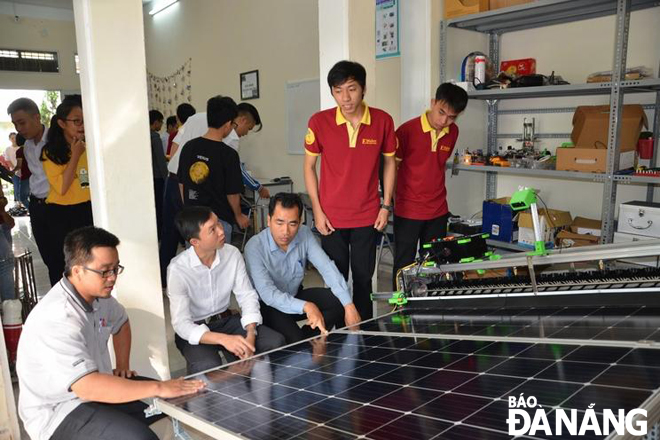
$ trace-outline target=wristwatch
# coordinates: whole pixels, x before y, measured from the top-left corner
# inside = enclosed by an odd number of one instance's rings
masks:
[[[393,206],[389,205],[382,204],[380,205],[381,209],[384,209],[388,211],[388,212],[392,212],[392,207]]]

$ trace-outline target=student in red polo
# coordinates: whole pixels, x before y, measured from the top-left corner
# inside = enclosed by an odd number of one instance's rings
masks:
[[[305,143],[304,175],[306,187],[312,202],[315,224],[321,235],[322,247],[347,281],[350,267],[353,280],[353,301],[362,319],[372,318],[372,305],[370,297],[372,290],[371,278],[375,267],[377,231],[382,231],[386,227],[390,211],[396,173],[396,163],[394,158],[396,143],[393,120],[390,115],[379,109],[369,107],[363,101],[366,82],[366,71],[360,64],[349,61],[341,61],[334,65],[328,74],[328,84],[338,107],[318,112],[310,118]],[[383,203],[380,198],[378,173],[381,155],[384,160],[383,185]],[[316,163],[319,155],[322,159],[320,184],[316,172]]]
[[[467,105],[468,99],[467,93],[461,88],[451,83],[443,83],[437,89],[435,99],[431,99],[431,108],[420,116],[406,122],[397,129],[396,133],[399,144],[396,154],[398,173],[395,195],[394,226],[395,244],[394,281],[399,270],[413,262],[419,245],[430,241],[435,238],[444,238],[446,234],[448,211],[445,182],[445,164],[451,157],[459,132],[454,122]]]

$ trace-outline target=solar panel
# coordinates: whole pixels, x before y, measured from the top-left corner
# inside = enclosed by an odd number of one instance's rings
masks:
[[[157,402],[158,408],[210,435],[232,434],[248,439],[424,439],[507,439],[508,396],[535,396],[551,417],[557,408],[583,411],[595,402],[598,415],[606,408],[630,410],[642,406],[660,385],[660,349],[589,345],[572,337],[563,343],[457,339],[431,332],[447,325],[480,322],[500,323],[514,319],[561,322],[564,329],[579,321],[599,329],[602,321],[614,325],[640,315],[636,328],[647,328],[658,323],[658,319],[641,308],[620,309],[592,307],[577,311],[560,308],[550,310],[516,309],[421,311],[407,311],[379,318],[361,325],[362,330],[391,325],[397,328],[396,334],[335,331],[322,342],[320,338],[285,347],[274,352],[197,375],[209,385],[200,394]],[[407,331],[409,326],[424,329],[428,334],[423,336]],[[545,438],[542,433],[532,438]]]

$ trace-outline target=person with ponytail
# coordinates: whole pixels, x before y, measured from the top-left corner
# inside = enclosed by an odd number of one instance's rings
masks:
[[[51,233],[49,251],[49,259],[59,274],[63,274],[65,265],[63,247],[65,238],[68,233],[81,227],[93,225],[87,156],[86,151],[81,95],[68,95],[56,109],[56,113],[52,118],[46,142],[42,152],[43,167],[50,186],[49,194],[46,200]]]

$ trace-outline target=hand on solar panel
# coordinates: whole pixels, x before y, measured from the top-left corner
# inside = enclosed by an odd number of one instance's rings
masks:
[[[116,376],[124,378],[130,378],[136,376],[137,374],[136,372],[127,368],[117,368],[113,369],[113,375]]]
[[[354,326],[359,323],[362,319],[354,304],[352,303],[344,306],[345,312],[345,318],[344,320],[346,325],[352,330],[356,330],[359,329]]]
[[[157,383],[159,384],[157,396],[163,398],[172,398],[195,393],[202,389],[206,386],[205,382],[200,380],[185,380],[180,378]]]
[[[319,209],[314,211],[314,225],[319,232],[323,235],[330,235],[335,230],[329,220],[321,209]]]
[[[313,330],[318,328],[321,332],[321,334],[329,333],[325,327],[324,319],[322,314],[318,308],[314,303],[308,301],[305,304],[303,310],[307,316],[308,324]]]
[[[220,335],[219,340],[221,345],[223,346],[229,351],[238,357],[244,359],[253,355],[256,349],[247,339],[240,335],[218,334]]]

